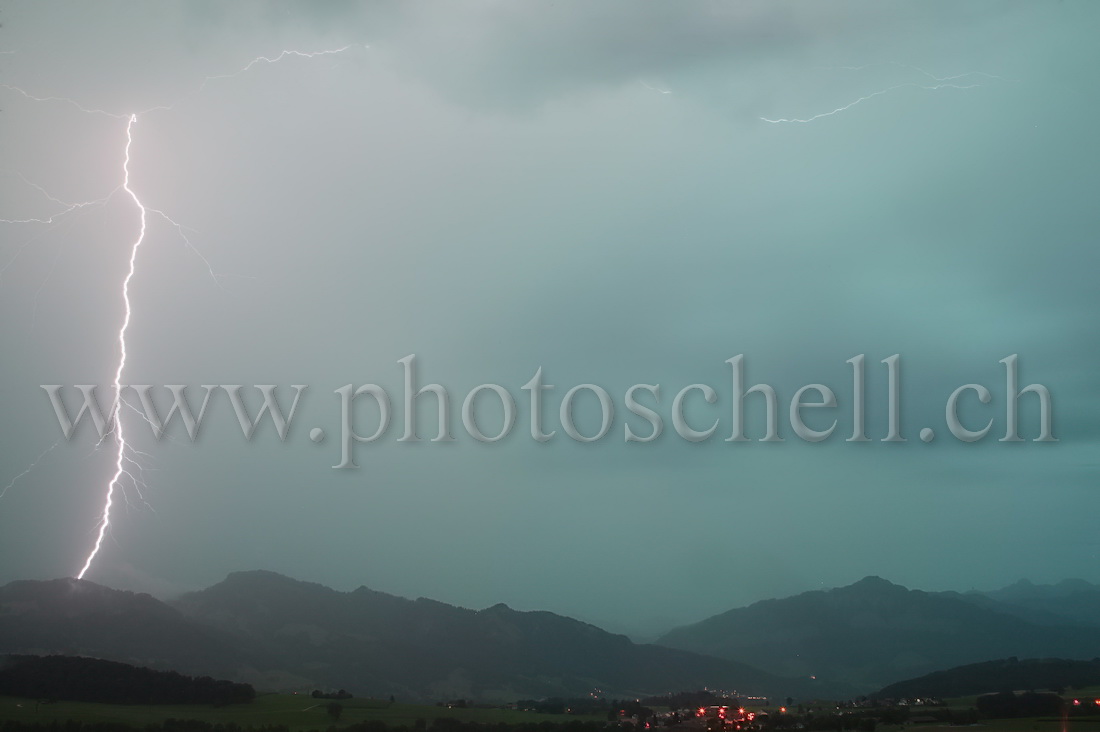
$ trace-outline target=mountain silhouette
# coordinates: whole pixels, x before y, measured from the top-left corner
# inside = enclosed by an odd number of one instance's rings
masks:
[[[654,645],[640,645],[586,623],[547,612],[520,612],[501,604],[477,611],[425,599],[410,600],[363,588],[347,593],[265,571],[237,572],[212,587],[182,596],[168,605],[147,595],[116,591],[85,581],[15,582],[0,589],[0,653],[83,655],[190,673],[217,675],[254,684],[259,689],[343,688],[357,694],[431,700],[449,698],[507,699],[554,696],[581,696],[597,689],[608,695],[630,697],[703,687],[736,689],[749,694],[810,695],[812,686],[803,680],[786,680],[740,663]]]
[[[1072,627],[1068,624],[1041,624],[1024,618],[992,597],[915,591],[877,577],[867,577],[851,585],[835,589],[806,592],[789,598],[756,602],[671,631],[657,641],[664,646],[743,661],[780,676],[814,676],[823,681],[849,684],[868,692],[895,681],[951,667],[1006,657],[1057,657],[1087,659],[1100,655],[1100,628]]]

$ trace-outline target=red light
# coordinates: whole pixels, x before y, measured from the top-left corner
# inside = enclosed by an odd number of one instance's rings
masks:
[[[1100,706],[1100,699],[1095,699],[1094,702],[1097,706]]]
[[[1074,699],[1073,701],[1073,705],[1076,706],[1080,706],[1081,703],[1079,699]]]

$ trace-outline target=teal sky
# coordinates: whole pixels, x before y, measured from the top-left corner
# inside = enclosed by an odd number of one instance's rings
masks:
[[[1100,6],[1090,2],[681,2],[456,3],[105,3],[3,3],[0,20],[0,219],[50,218],[68,203],[103,199],[121,184],[127,115],[152,108],[134,123],[130,183],[145,204],[180,223],[199,257],[160,216],[151,215],[132,284],[126,383],[309,384],[285,444],[267,424],[246,444],[225,399],[215,399],[201,438],[191,445],[179,425],[159,444],[131,420],[147,486],[113,512],[112,529],[88,579],[163,594],[212,584],[232,570],[264,568],[348,590],[359,585],[478,608],[498,603],[575,615],[613,629],[643,634],[766,597],[847,583],[872,573],[920,589],[990,588],[1018,580],[1100,579],[1096,530],[1098,460],[1098,98]],[[20,475],[60,434],[41,384],[110,383],[117,363],[122,281],[138,223],[135,204],[121,194],[44,224],[0,223],[1,485]],[[91,546],[114,453],[87,429],[49,452],[0,499],[0,581],[73,575]],[[384,440],[359,447],[359,471],[337,471],[338,387],[378,382],[400,403],[402,356],[416,353],[421,383],[440,382],[452,392],[454,443],[399,444],[401,413]],[[766,382],[779,392],[782,443],[729,443],[730,358],[744,353],[749,383]],[[461,398],[483,382],[503,385],[518,399],[518,426],[507,440],[480,445],[461,428]],[[584,382],[607,388],[618,408],[607,439],[580,445],[562,433],[556,410],[565,391]],[[1055,443],[1037,443],[1035,397],[1021,400],[1022,443],[1004,444],[1005,373],[999,359],[1019,353],[1022,385],[1041,382],[1053,393]],[[820,381],[837,391],[838,409],[806,417],[812,427],[839,420],[834,437],[811,445],[793,435],[786,408],[798,387]],[[947,435],[943,408],[952,389],[976,381],[990,387],[994,402],[963,409],[968,426],[995,419],[989,439],[965,446]],[[623,428],[648,429],[622,406],[627,387],[660,383],[665,432],[654,444],[624,444]],[[693,445],[675,436],[668,414],[673,395],[693,382],[715,387],[717,406],[693,396],[692,423],[721,423],[714,439]],[[852,429],[849,357],[867,354],[869,443],[845,443]],[[885,444],[886,356],[901,354],[904,442]],[[548,443],[529,439],[526,383],[541,366],[547,384]],[[256,57],[347,48],[339,53],[248,65]],[[593,430],[595,400],[578,402],[578,425]],[[749,408],[749,435],[762,437],[763,413]],[[434,411],[423,410],[421,435],[433,435]],[[314,425],[330,433],[320,445],[307,438]],[[500,420],[486,400],[486,432]]]

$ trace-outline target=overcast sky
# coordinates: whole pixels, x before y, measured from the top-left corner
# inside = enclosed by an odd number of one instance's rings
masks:
[[[128,484],[88,580],[163,594],[210,585],[232,570],[263,568],[347,590],[358,586],[478,608],[498,603],[575,615],[619,631],[646,632],[775,595],[849,583],[871,573],[920,589],[991,588],[1017,580],[1100,579],[1098,511],[1098,155],[1095,39],[1100,7],[1091,2],[575,3],[3,3],[0,12],[0,219],[48,219],[71,203],[109,199],[42,223],[0,223],[1,485],[19,476],[0,501],[0,581],[74,575],[91,547],[115,453],[87,425],[20,475],[61,434],[41,384],[111,384],[117,363],[123,280],[140,216],[122,185],[128,114],[143,112],[132,127],[130,185],[144,203],[182,225],[188,239],[154,212],[135,264],[125,383],[198,384],[309,384],[285,444],[267,423],[246,443],[222,393],[195,445],[177,424],[159,444],[133,413],[124,416],[145,468],[142,496]],[[371,382],[389,389],[398,412],[385,438],[358,448],[359,470],[339,471],[339,386]],[[420,383],[439,382],[452,391],[452,443],[401,443],[401,358],[416,353]],[[747,381],[776,387],[783,443],[763,444],[763,413],[748,409],[750,443],[730,443],[730,358],[744,353]],[[479,444],[462,429],[461,398],[483,382],[504,385],[519,403],[515,431],[497,444]],[[608,437],[580,445],[562,431],[557,410],[565,391],[584,382],[607,388],[618,408]],[[1021,399],[1023,444],[998,443],[1005,430],[1004,357],[1019,353],[1021,386],[1041,382],[1053,393],[1055,443],[1038,443],[1036,397]],[[806,416],[814,428],[839,420],[832,438],[812,445],[793,435],[786,408],[798,387],[819,381],[836,390],[838,409]],[[944,406],[953,388],[976,381],[991,389],[990,406],[968,396],[967,426],[995,423],[984,442],[963,445],[946,433]],[[653,443],[624,443],[624,424],[645,435],[646,421],[625,411],[624,392],[634,383],[660,384],[665,433]],[[714,386],[717,405],[689,397],[695,427],[721,420],[714,438],[694,445],[677,436],[669,418],[673,395],[693,382]],[[901,354],[904,442],[886,444],[886,357]],[[867,354],[867,443],[851,443],[851,357]],[[530,439],[527,382],[541,366],[546,384],[546,444]],[[597,403],[590,393],[577,402],[578,427],[595,431]],[[490,394],[482,403],[486,433],[501,424]],[[422,411],[421,436],[435,435],[431,404]],[[308,439],[313,425],[329,432],[319,445]]]

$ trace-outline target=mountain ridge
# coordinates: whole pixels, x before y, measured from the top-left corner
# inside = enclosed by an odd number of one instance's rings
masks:
[[[1088,658],[1100,655],[1100,615],[1096,627],[1072,623],[1075,614],[1086,616],[1100,588],[1078,579],[1045,586],[1022,581],[992,592],[924,592],[872,575],[846,586],[763,600],[667,632],[655,644],[644,644],[578,619],[542,610],[520,611],[501,603],[475,610],[422,597],[410,599],[361,586],[347,592],[262,569],[233,572],[209,587],[163,601],[144,593],[115,590],[83,580],[17,580],[0,588],[0,652],[82,655],[249,682],[261,689],[349,688],[361,693],[428,699],[471,697],[489,699],[584,695],[596,687],[633,697],[706,686],[783,696],[852,696],[943,669],[1010,656]]]
[[[1074,626],[1063,617],[1049,612],[1049,624],[1036,623],[1039,607],[1028,612],[980,593],[974,595],[909,589],[872,575],[845,587],[810,591],[786,598],[765,600],[726,611],[667,633],[657,640],[658,644],[724,658],[734,658],[782,676],[810,675],[871,690],[904,679],[954,666],[1013,656],[1063,656],[1069,658],[1089,658],[1100,653],[1100,627]]]
[[[0,587],[0,652],[80,655],[249,682],[262,689],[346,688],[360,694],[422,699],[467,698],[498,700],[551,696],[582,696],[597,688],[631,697],[705,686],[742,689],[752,693],[808,695],[810,685],[801,680],[783,679],[740,663],[653,645],[642,645],[582,621],[544,611],[516,611],[501,603],[475,611],[424,598],[411,600],[361,587],[347,593],[267,571],[233,572],[221,582],[166,603],[147,595],[115,590],[82,580],[19,581]]]

